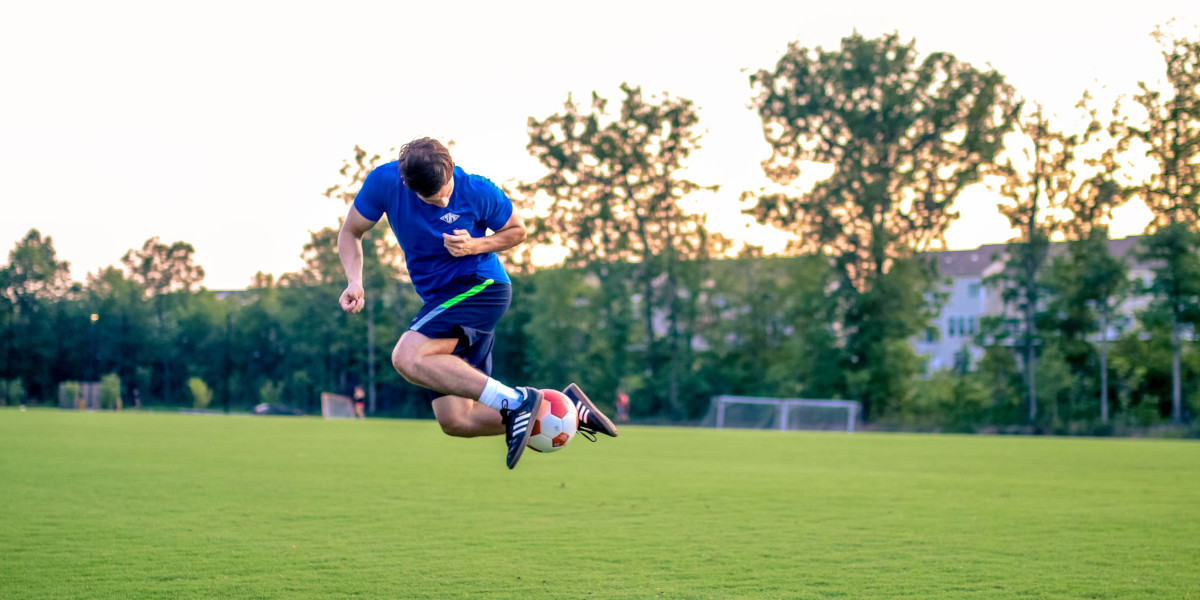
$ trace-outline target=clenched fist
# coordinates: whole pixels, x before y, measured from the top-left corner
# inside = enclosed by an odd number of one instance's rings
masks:
[[[365,307],[365,293],[362,284],[357,282],[351,282],[342,294],[339,300],[339,304],[344,311],[352,314],[360,312]]]
[[[475,254],[475,240],[472,238],[467,230],[455,229],[453,235],[443,233],[444,246],[452,256],[459,257]]]

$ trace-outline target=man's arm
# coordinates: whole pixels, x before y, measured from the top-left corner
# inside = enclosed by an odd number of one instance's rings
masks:
[[[443,234],[444,244],[450,254],[456,257],[493,252],[500,252],[520,244],[526,239],[527,231],[523,222],[519,215],[514,211],[508,222],[501,228],[489,236],[474,238],[465,230],[455,230],[454,235]]]
[[[363,263],[362,238],[376,223],[365,218],[352,205],[338,236],[338,253],[348,280],[348,286],[339,299],[339,303],[344,311],[351,313],[357,313],[362,310],[365,305],[365,294],[362,282],[362,267]]]

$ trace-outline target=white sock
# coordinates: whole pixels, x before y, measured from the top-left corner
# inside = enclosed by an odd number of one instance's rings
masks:
[[[492,378],[489,378],[481,395],[478,401],[483,404],[499,411],[504,405],[504,401],[508,401],[509,408],[515,407],[517,403],[522,397],[516,390]]]

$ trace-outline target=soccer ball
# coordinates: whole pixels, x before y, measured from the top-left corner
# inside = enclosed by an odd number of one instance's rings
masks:
[[[561,392],[554,390],[543,390],[543,402],[535,419],[528,443],[528,447],[539,452],[554,452],[563,448],[575,435],[578,425],[578,415],[574,403]]]

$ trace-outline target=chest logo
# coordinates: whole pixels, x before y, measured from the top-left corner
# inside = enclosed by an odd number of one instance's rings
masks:
[[[456,214],[452,213],[448,213],[440,217],[440,220],[450,224],[456,221],[460,216]]]

